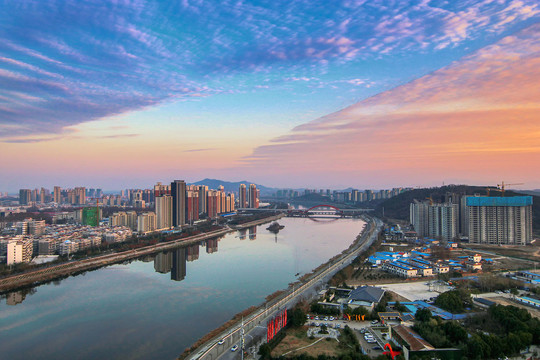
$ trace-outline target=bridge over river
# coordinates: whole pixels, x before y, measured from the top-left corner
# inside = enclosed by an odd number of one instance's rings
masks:
[[[352,208],[342,209],[333,205],[323,204],[315,205],[308,209],[283,209],[261,208],[256,209],[254,208],[242,208],[237,211],[241,213],[246,212],[252,213],[263,212],[280,212],[289,217],[299,217],[322,218],[356,218],[374,210],[367,208]]]

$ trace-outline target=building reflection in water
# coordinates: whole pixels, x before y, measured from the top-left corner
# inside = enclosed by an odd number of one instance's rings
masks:
[[[249,234],[249,239],[251,240],[255,240],[257,236],[257,226],[253,226],[248,228]]]
[[[5,295],[7,305],[16,305],[22,303],[25,299],[27,295],[32,295],[38,291],[34,288],[30,288],[32,289],[24,289],[19,291],[11,292]]]
[[[194,261],[198,259],[199,257],[199,244],[195,244],[186,248],[187,261]]]
[[[155,271],[161,273],[165,274],[170,272],[172,268],[172,252],[164,252],[157,254],[154,260],[154,267]]]
[[[206,240],[206,251],[209,255],[218,251],[218,238],[213,238],[215,239],[210,239]]]
[[[186,248],[180,248],[173,251],[172,262],[171,276],[171,280],[177,281],[181,281],[185,278],[186,274]]]
[[[238,232],[238,236],[240,240],[245,240],[247,236],[247,229],[243,228],[245,229],[239,229]]]

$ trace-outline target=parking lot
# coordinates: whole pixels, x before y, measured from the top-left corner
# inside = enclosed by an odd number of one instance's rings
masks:
[[[342,329],[346,326],[349,326],[357,337],[361,346],[364,350],[364,353],[373,356],[382,355],[383,352],[382,347],[386,341],[383,337],[381,332],[373,329],[372,326],[377,326],[380,322],[361,321],[363,322],[343,320],[333,317],[309,315],[309,319],[307,320],[306,325],[311,326],[320,326],[324,324],[328,327],[338,329]]]

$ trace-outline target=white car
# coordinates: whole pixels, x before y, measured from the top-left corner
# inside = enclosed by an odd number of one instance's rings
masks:
[[[222,339],[218,341],[218,344],[221,345],[224,343],[224,339]]]
[[[238,345],[234,345],[231,349],[232,352],[234,352],[238,349]]]

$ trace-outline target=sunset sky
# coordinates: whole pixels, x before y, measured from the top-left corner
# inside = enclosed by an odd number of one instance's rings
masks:
[[[403,186],[429,186],[453,183],[495,185],[501,181],[525,183],[524,189],[540,188],[540,4],[537,0],[429,1],[308,1],[209,1],[199,0],[165,1],[122,0],[110,1],[52,1],[0,0],[0,191],[14,192],[20,188],[85,186],[115,189],[152,186],[155,182],[182,179],[193,182],[207,177],[233,181],[248,180],[275,187],[366,188],[376,189]]]

